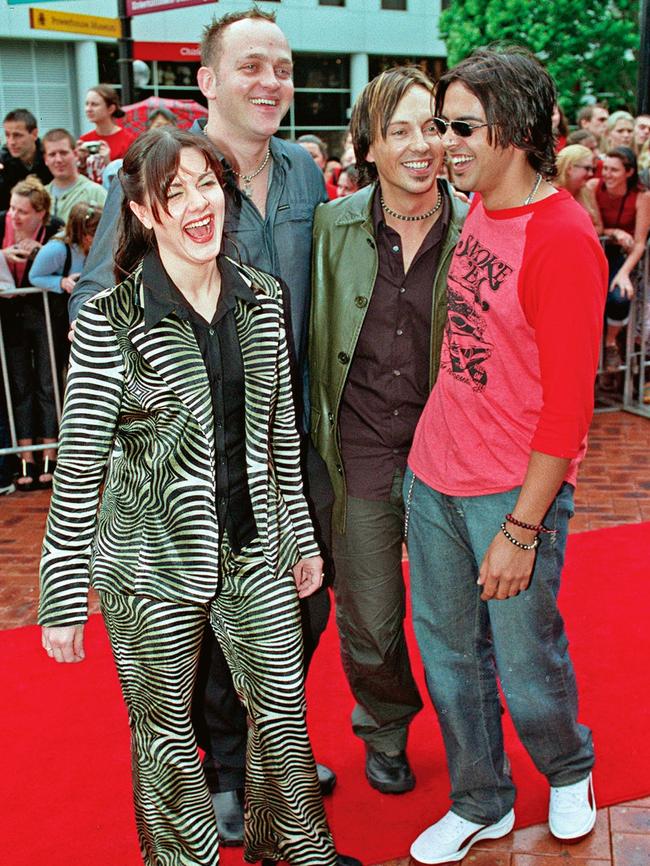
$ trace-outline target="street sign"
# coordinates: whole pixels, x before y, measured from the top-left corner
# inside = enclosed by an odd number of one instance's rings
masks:
[[[126,15],[131,16],[175,9],[217,2],[219,0],[126,0]]]
[[[50,30],[117,38],[121,37],[121,24],[119,19],[97,16],[39,9],[31,7],[30,11],[30,25],[31,29]]]
[[[133,54],[134,58],[146,61],[167,61],[200,63],[200,43],[143,42],[133,41]]]

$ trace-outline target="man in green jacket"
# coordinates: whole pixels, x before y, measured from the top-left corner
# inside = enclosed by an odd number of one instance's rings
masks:
[[[366,85],[353,108],[351,130],[358,168],[367,185],[353,195],[319,206],[315,215],[312,277],[313,289],[309,347],[312,408],[311,435],[326,463],[335,492],[332,547],[336,573],[334,588],[344,668],[357,703],[352,715],[353,730],[366,744],[366,775],[371,786],[385,793],[404,793],[416,784],[405,753],[409,723],[423,705],[412,675],[404,634],[405,591],[401,568],[404,514],[402,483],[413,432],[437,374],[442,333],[446,316],[446,274],[467,208],[438,177],[443,165],[443,148],[432,119],[432,83],[419,69],[405,67],[386,71]]]

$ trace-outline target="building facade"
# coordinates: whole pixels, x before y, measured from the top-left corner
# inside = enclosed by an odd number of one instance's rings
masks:
[[[333,150],[347,124],[352,103],[365,83],[383,69],[399,63],[415,63],[437,79],[445,67],[446,48],[436,32],[441,0],[257,0],[261,9],[276,12],[278,23],[287,35],[294,53],[296,94],[292,107],[284,119],[280,133],[290,138],[312,132],[330,141]],[[9,5],[7,0],[0,0],[0,115],[16,107],[29,107],[38,118],[41,131],[62,125],[78,135],[89,128],[83,109],[85,90],[100,81],[119,86],[118,48],[115,38],[32,28],[38,10],[66,12],[91,16],[117,17],[117,0],[60,0],[56,2]],[[196,84],[201,30],[213,17],[250,7],[250,0],[217,0],[213,3],[133,16],[132,27],[136,101],[151,96],[203,100]]]

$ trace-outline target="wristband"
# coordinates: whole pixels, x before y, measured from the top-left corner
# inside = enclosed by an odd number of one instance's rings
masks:
[[[505,537],[515,546],[523,550],[533,550],[537,548],[539,544],[539,536],[536,536],[534,540],[531,544],[526,544],[518,540],[511,535],[507,529],[505,522],[501,522],[501,530]]]
[[[530,524],[519,520],[510,513],[505,515],[505,520],[515,526],[539,533],[550,534],[554,534],[557,530],[552,530],[547,528],[541,524]]]

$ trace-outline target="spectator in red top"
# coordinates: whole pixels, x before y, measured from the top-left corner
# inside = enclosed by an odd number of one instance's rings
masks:
[[[98,84],[87,92],[85,103],[85,112],[89,121],[94,125],[94,129],[80,136],[79,143],[82,149],[85,143],[102,141],[108,146],[107,150],[103,148],[99,151],[106,165],[111,160],[123,158],[129,146],[136,137],[133,133],[117,124],[115,120],[124,116],[124,112],[120,106],[118,94],[111,86],[104,84]]]
[[[632,277],[633,271],[644,253],[650,227],[650,193],[640,184],[635,155],[629,147],[617,147],[608,152],[604,160],[602,180],[594,179],[588,182],[588,186],[595,195],[607,238],[606,253],[609,265],[609,289],[606,309],[607,321],[605,360],[606,369],[612,372],[617,371],[622,362],[617,340],[623,326],[627,323],[631,299],[634,295],[635,289]]]

